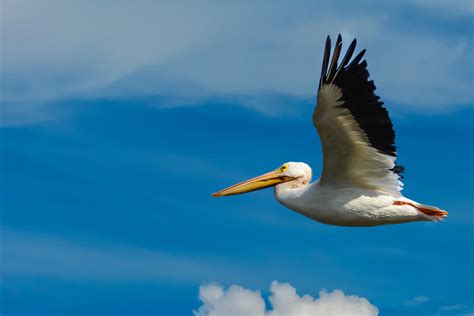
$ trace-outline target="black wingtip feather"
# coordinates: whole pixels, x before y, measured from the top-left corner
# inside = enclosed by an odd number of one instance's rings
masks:
[[[329,34],[326,39],[324,56],[323,58],[323,62],[321,71],[321,75],[320,79],[319,88],[321,88],[322,84],[325,82],[327,74],[329,60],[331,47],[331,42]]]
[[[344,57],[340,67],[344,67],[347,65],[353,54],[354,53],[357,42],[357,41],[355,38],[351,43],[347,50],[346,54]]]
[[[399,165],[395,165],[393,168],[389,169],[391,171],[395,173],[396,174],[401,174],[401,173],[405,172],[405,168],[403,166]]]
[[[331,77],[331,82],[333,82],[335,77],[337,77],[337,75],[348,63],[352,56],[356,46],[358,40],[354,39],[353,40],[349,46],[344,57],[332,78]],[[342,37],[341,40],[342,42]]]
[[[403,180],[404,178],[403,174],[401,174],[405,172],[405,170],[404,166],[399,165],[395,165],[393,168],[389,169],[389,170],[398,176],[399,180]]]
[[[363,49],[351,62],[347,67],[349,69],[356,66],[357,64],[358,66],[360,62],[366,52],[366,49]],[[359,65],[363,67],[364,69],[367,65],[366,61],[365,61]]]
[[[339,34],[337,38],[333,54],[331,63],[327,77],[327,81],[326,81],[322,83],[331,82],[336,73],[337,69],[337,64],[340,54],[342,47],[342,38],[340,34]]]

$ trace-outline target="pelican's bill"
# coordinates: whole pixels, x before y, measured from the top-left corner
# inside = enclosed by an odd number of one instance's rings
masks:
[[[212,197],[226,196],[240,194],[258,190],[273,186],[285,182],[293,180],[295,178],[287,176],[284,176],[280,173],[276,171],[272,171],[263,175],[241,182],[219,191],[212,194]]]

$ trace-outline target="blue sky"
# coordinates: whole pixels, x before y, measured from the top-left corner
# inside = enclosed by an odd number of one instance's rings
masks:
[[[385,315],[460,315],[474,313],[474,254],[474,195],[472,162],[474,157],[472,54],[473,8],[469,2],[458,1],[447,7],[440,1],[402,1],[397,4],[315,4],[302,2],[290,7],[283,2],[279,7],[261,3],[227,4],[207,3],[202,7],[141,1],[136,4],[103,1],[99,3],[23,2],[2,2],[2,105],[0,134],[2,270],[0,312],[4,315],[116,315],[188,315],[199,308],[198,286],[213,281],[226,287],[234,283],[267,295],[271,281],[290,282],[300,294],[308,293],[317,298],[319,289],[336,290],[366,298]],[[396,127],[399,162],[406,167],[404,195],[421,202],[439,206],[451,212],[444,223],[417,223],[369,228],[347,228],[321,225],[286,209],[275,201],[271,190],[213,200],[209,194],[220,188],[273,169],[287,161],[307,161],[318,178],[321,164],[320,144],[310,121],[325,34],[337,35],[340,31],[346,37],[357,36],[360,48],[366,47],[369,69]]]

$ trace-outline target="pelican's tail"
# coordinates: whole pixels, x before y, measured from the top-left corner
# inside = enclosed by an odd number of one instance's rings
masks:
[[[447,217],[448,216],[448,212],[433,206],[425,205],[414,202],[402,201],[396,201],[395,200],[394,205],[409,205],[416,208],[420,215],[427,220],[432,221],[440,221]]]
[[[418,204],[416,207],[419,212],[430,220],[434,221],[438,221],[442,220],[448,216],[448,212],[440,209],[436,207],[427,205]]]

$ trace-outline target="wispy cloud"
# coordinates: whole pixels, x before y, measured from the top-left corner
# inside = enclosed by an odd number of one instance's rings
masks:
[[[456,304],[452,305],[448,305],[440,307],[440,311],[443,312],[448,312],[459,311],[466,308],[467,306],[464,304]]]
[[[459,16],[460,15],[474,15],[474,3],[470,0],[456,0],[447,2],[442,0],[413,0],[412,2],[417,5],[419,5],[423,7],[441,11],[445,14],[450,14]]]
[[[346,295],[340,290],[329,292],[325,290],[321,290],[317,299],[307,294],[303,296],[298,295],[295,288],[287,283],[280,283],[274,280],[269,288],[271,293],[269,300],[273,309],[266,310],[265,302],[260,292],[246,289],[238,285],[232,285],[226,290],[217,284],[210,284],[202,285],[199,290],[199,297],[202,302],[202,306],[198,310],[193,312],[197,316],[234,316],[241,315],[264,316],[367,316],[373,316],[378,315],[378,309],[365,298],[352,295]]]
[[[217,279],[228,283],[237,281],[249,283],[254,285],[268,282],[274,275],[284,275],[301,280],[301,275],[290,270],[290,264],[281,258],[278,267],[274,267],[265,260],[254,262],[250,270],[248,259],[232,257],[206,252],[200,253],[172,251],[156,248],[119,244],[112,242],[105,243],[95,239],[65,237],[60,235],[49,235],[45,233],[31,233],[0,227],[0,233],[2,244],[2,275],[7,276],[21,276],[48,277],[69,280],[75,280],[101,282],[158,282],[190,284],[197,284],[205,281]],[[324,264],[323,257],[318,256],[320,267]],[[325,270],[337,269],[329,265]],[[342,270],[339,274],[344,275]]]
[[[220,2],[203,4],[146,1],[132,4],[112,1],[67,3],[60,1],[29,2],[25,1],[4,1],[2,20],[2,97],[4,105],[4,124],[10,121],[21,122],[21,115],[30,120],[35,115],[44,119],[45,104],[54,100],[69,98],[124,98],[165,95],[190,102],[211,97],[245,96],[238,101],[268,114],[268,105],[261,105],[262,99],[253,100],[252,96],[275,93],[306,98],[313,97],[323,44],[326,34],[343,33],[346,43],[355,35],[359,40],[360,46],[368,48],[368,58],[371,71],[385,99],[392,102],[409,104],[413,107],[445,107],[468,103],[473,97],[471,75],[473,66],[467,57],[472,51],[472,40],[468,34],[446,35],[442,33],[400,28],[404,24],[403,15],[394,18],[387,13],[391,7],[345,4],[335,5],[304,2],[297,5],[260,3],[234,4]],[[423,1],[413,1],[404,10],[433,4]],[[84,23],[85,14],[89,22]]]
[[[413,299],[408,300],[403,304],[406,306],[415,306],[423,304],[428,302],[431,299],[427,296],[421,295],[422,296],[418,296],[411,298]]]
[[[236,271],[240,271],[240,267],[224,259],[204,255],[178,254],[156,249],[147,249],[134,247],[103,245],[95,241],[91,246],[88,242],[71,240],[39,234],[30,234],[6,229],[2,229],[2,275],[7,276],[41,276],[72,280],[92,280],[97,282],[164,281],[171,283],[197,283],[214,278],[217,275],[229,281],[233,280],[233,276]]]

